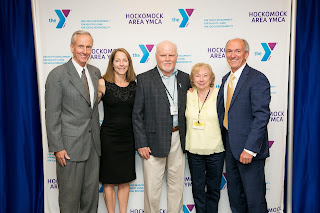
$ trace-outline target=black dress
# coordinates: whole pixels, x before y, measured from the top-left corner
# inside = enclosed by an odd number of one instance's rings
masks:
[[[135,166],[135,158],[134,139],[132,123],[132,111],[134,102],[136,86],[136,82],[130,82],[127,87],[118,87],[115,83],[105,82],[106,88],[105,94],[102,98],[104,109],[104,119],[100,129],[101,143],[100,176],[100,182],[103,184],[118,184],[130,182],[136,179]]]

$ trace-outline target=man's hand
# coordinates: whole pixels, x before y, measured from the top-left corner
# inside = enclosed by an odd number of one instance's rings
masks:
[[[54,153],[56,157],[56,159],[62,167],[66,166],[66,162],[65,158],[66,159],[70,160],[70,158],[67,154],[66,150],[62,150],[58,152],[56,152]]]
[[[140,156],[145,159],[147,160],[151,157],[150,156],[151,151],[149,147],[141,147],[143,148],[138,148],[137,150]]]
[[[248,164],[252,162],[252,160],[253,156],[245,151],[243,149],[243,151],[240,156],[240,160],[239,161],[243,164]]]
[[[192,87],[188,89],[190,90],[187,91],[187,93],[190,92],[192,93],[194,90]]]

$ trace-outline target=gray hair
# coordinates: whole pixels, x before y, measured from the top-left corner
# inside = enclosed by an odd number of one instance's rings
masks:
[[[76,38],[78,35],[87,35],[91,37],[92,41],[93,44],[93,39],[91,35],[88,31],[80,30],[76,31],[75,31],[72,36],[71,39],[71,44],[73,44],[74,45]]]
[[[233,40],[238,39],[243,41],[245,45],[245,52],[249,52],[250,49],[249,46],[248,42],[244,39],[240,38],[236,38],[228,40],[225,46],[225,52],[227,50],[227,46],[229,42]]]

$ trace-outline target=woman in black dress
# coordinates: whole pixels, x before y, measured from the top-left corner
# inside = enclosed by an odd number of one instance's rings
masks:
[[[98,99],[103,101],[104,111],[104,119],[101,128],[100,137],[101,135],[101,146],[102,150],[100,162],[100,181],[103,185],[103,193],[105,202],[109,213],[114,213],[116,200],[115,191],[115,186],[118,186],[118,197],[120,213],[126,213],[129,194],[129,182],[136,180],[135,167],[135,157],[134,140],[132,124],[132,110],[134,101],[136,86],[136,76],[133,67],[131,58],[128,52],[122,48],[114,50],[111,54],[108,65],[107,70],[102,79],[99,80]]]

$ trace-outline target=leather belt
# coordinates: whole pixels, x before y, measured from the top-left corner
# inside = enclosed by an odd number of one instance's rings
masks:
[[[179,130],[179,126],[174,127],[172,128],[172,132],[178,131]]]

